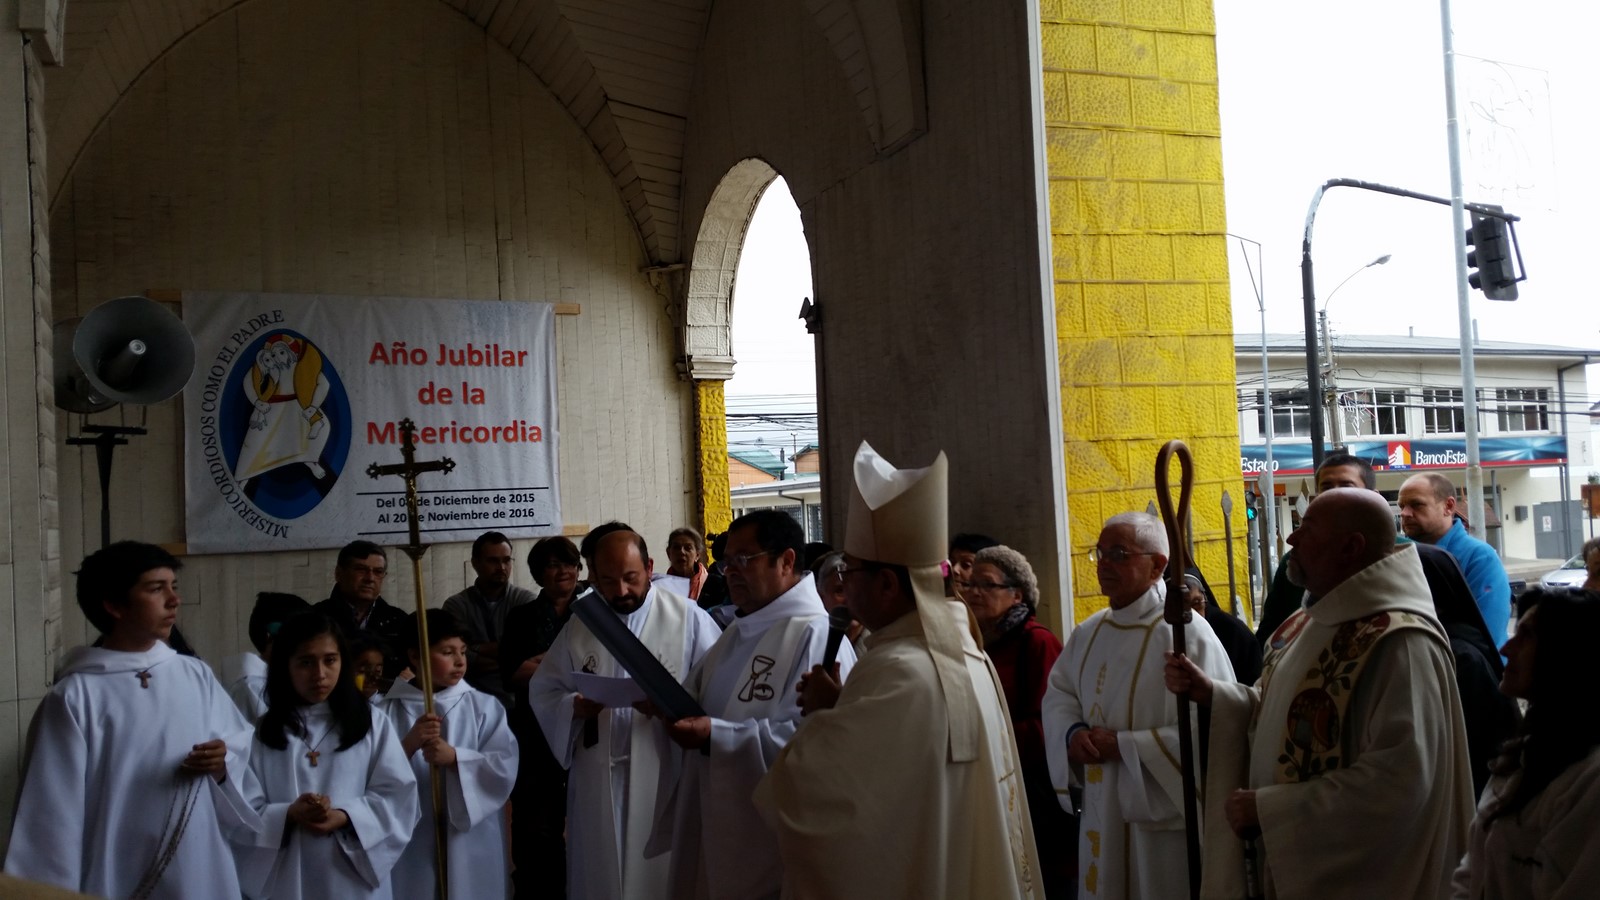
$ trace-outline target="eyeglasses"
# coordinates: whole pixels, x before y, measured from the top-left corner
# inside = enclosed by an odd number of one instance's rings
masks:
[[[1103,549],[1097,547],[1091,548],[1088,552],[1088,559],[1093,562],[1105,561],[1115,564],[1120,564],[1135,556],[1152,556],[1157,554],[1149,551],[1130,551],[1119,546]]]
[[[876,567],[863,565],[854,567],[845,566],[839,568],[835,571],[837,579],[840,583],[843,583],[847,574],[861,572],[874,571]]]
[[[981,582],[974,581],[968,582],[960,583],[960,590],[984,593],[989,593],[1001,590],[1006,590],[1015,589],[1015,585],[1009,583],[999,582]]]
[[[768,555],[769,551],[764,550],[759,552],[751,554],[736,554],[725,556],[724,560],[727,567],[732,568],[743,569],[748,566],[751,561],[763,556]]]

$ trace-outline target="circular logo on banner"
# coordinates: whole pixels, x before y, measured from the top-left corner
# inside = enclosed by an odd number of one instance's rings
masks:
[[[242,495],[266,516],[290,521],[309,513],[329,494],[345,466],[350,449],[352,416],[348,397],[334,365],[309,338],[289,329],[275,329],[264,334],[240,352],[224,384],[218,412],[218,430],[225,463]]]

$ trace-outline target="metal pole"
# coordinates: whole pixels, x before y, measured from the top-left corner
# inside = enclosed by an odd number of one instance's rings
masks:
[[[1261,325],[1261,369],[1263,382],[1262,395],[1264,450],[1264,469],[1259,478],[1263,495],[1263,527],[1265,535],[1272,536],[1276,535],[1274,442],[1274,426],[1267,330],[1264,296],[1264,269],[1259,242],[1234,234],[1235,238],[1241,242],[1241,248],[1257,299]],[[1275,555],[1270,549],[1261,562],[1264,584],[1269,583],[1275,570]],[[1244,246],[1246,242],[1255,245],[1257,252],[1256,266],[1251,268]],[[1269,541],[1262,546],[1272,546],[1273,542]],[[1256,268],[1261,270],[1258,279]]]
[[[1302,287],[1308,396],[1310,435],[1314,470],[1320,467],[1325,454],[1321,367],[1316,354],[1317,330],[1313,266],[1311,252],[1311,228],[1317,206],[1325,190],[1325,186],[1318,189],[1309,211],[1302,247]]]
[[[1326,388],[1328,415],[1331,442],[1335,451],[1343,447],[1342,411],[1337,388],[1333,354],[1326,310],[1325,306],[1319,313],[1320,329],[1325,356],[1326,373]]]
[[[1322,387],[1316,355],[1316,312],[1311,247],[1315,215],[1325,192],[1332,187],[1350,187],[1452,206],[1455,214],[1459,303],[1466,309],[1464,263],[1465,229],[1461,213],[1462,208],[1510,222],[1518,221],[1520,217],[1480,204],[1463,204],[1459,180],[1459,147],[1456,132],[1453,126],[1449,131],[1454,173],[1453,196],[1450,200],[1391,186],[1351,179],[1330,179],[1318,188],[1309,207],[1302,241],[1302,292],[1313,461],[1315,467],[1320,467],[1323,457]],[[1453,57],[1448,19],[1448,0],[1442,0],[1445,12],[1447,89],[1452,125],[1454,118]],[[1477,459],[1476,422],[1476,401],[1474,393],[1466,399],[1471,406],[1468,447],[1470,459]],[[1464,367],[1470,377],[1470,316],[1463,312],[1468,322],[1462,326]],[[1477,474],[1481,486],[1481,468],[1475,467]]]
[[[1462,181],[1459,123],[1456,105],[1455,68],[1450,0],[1440,0],[1444,66],[1451,205],[1458,305],[1458,320],[1466,434],[1466,482],[1468,529],[1475,538],[1484,539],[1482,474],[1474,357],[1474,342],[1466,264],[1466,223]]]

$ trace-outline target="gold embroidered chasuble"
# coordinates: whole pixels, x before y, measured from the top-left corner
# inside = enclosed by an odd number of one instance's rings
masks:
[[[1242,787],[1254,788],[1263,833],[1258,843],[1264,892],[1268,898],[1364,899],[1372,897],[1447,898],[1448,881],[1463,850],[1472,807],[1470,768],[1452,656],[1413,546],[1404,546],[1343,582],[1279,629],[1273,639],[1271,668],[1257,687],[1217,684],[1214,693],[1206,794],[1215,801]],[[1221,801],[1207,807],[1203,898],[1233,899],[1244,895],[1242,843],[1227,825]]]

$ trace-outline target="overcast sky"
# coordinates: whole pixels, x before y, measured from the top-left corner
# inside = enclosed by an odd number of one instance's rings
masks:
[[[1228,229],[1264,245],[1268,330],[1302,330],[1299,262],[1307,208],[1318,185],[1335,176],[1373,181],[1448,197],[1449,181],[1440,9],[1431,3],[1215,0]],[[1591,286],[1592,237],[1585,233],[1597,192],[1585,164],[1595,148],[1593,100],[1600,85],[1592,59],[1596,15],[1592,4],[1535,0],[1514,4],[1461,0],[1454,7],[1459,113],[1465,127],[1466,200],[1499,203],[1524,218],[1517,230],[1529,276],[1516,303],[1496,303],[1472,291],[1472,308],[1483,338],[1600,348],[1600,309]],[[1366,263],[1388,253],[1392,260],[1352,278],[1328,306],[1331,325],[1346,333],[1458,335],[1450,208],[1338,187],[1323,197],[1313,236],[1319,300]],[[1256,301],[1236,243],[1229,257],[1236,329],[1245,332],[1260,328]]]
[[[1334,177],[1357,178],[1447,197],[1449,189],[1440,11],[1437,4],[1344,0],[1215,0],[1228,230],[1262,243],[1268,330],[1301,331],[1300,246],[1308,206],[1317,186]],[[1460,112],[1465,128],[1466,200],[1501,204],[1523,218],[1517,229],[1528,276],[1515,303],[1490,302],[1474,290],[1471,301],[1481,338],[1600,348],[1600,306],[1593,287],[1600,235],[1587,231],[1600,193],[1586,164],[1596,151],[1595,97],[1600,96],[1600,73],[1593,61],[1600,17],[1592,3],[1529,0],[1516,4],[1460,0],[1454,6]],[[1459,333],[1450,208],[1342,188],[1327,193],[1315,222],[1314,247],[1319,300],[1376,256],[1391,255],[1389,264],[1362,271],[1340,290],[1328,309],[1333,329],[1348,334],[1415,334],[1454,337]],[[764,197],[752,224],[735,286],[733,337],[738,366],[728,389],[730,412],[779,406],[779,396],[814,393],[811,339],[796,317],[801,299],[811,294],[810,271],[798,211],[781,180]],[[1236,331],[1258,332],[1261,314],[1237,242],[1230,241],[1230,273]],[[787,429],[774,427],[762,439],[789,443]]]

